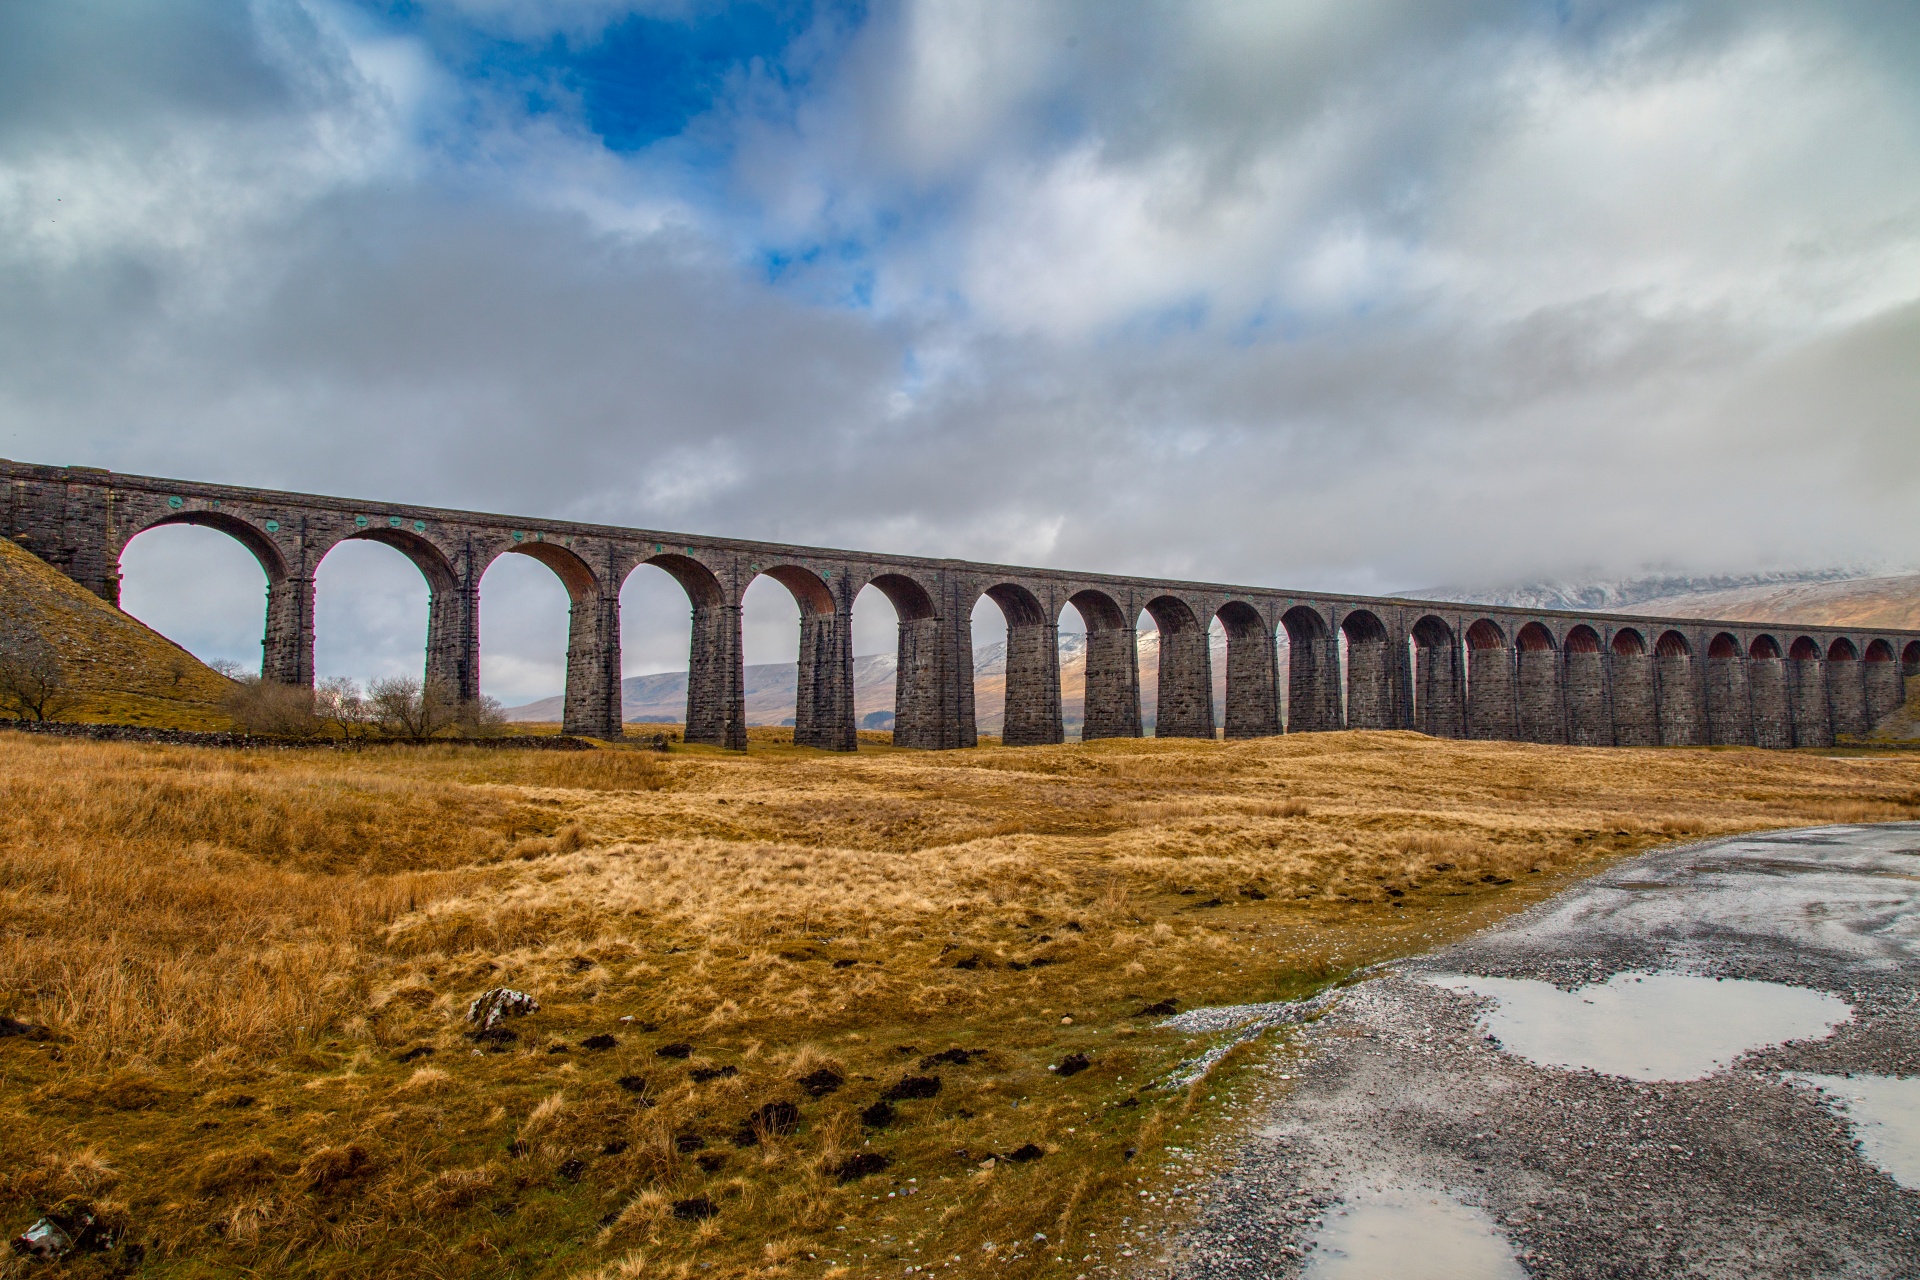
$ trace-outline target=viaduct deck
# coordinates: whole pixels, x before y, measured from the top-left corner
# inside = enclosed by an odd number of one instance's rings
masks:
[[[390,544],[419,567],[431,589],[425,678],[465,699],[479,696],[479,581],[501,554],[527,554],[553,569],[571,595],[564,730],[605,739],[621,737],[619,598],[626,576],[642,563],[661,566],[686,589],[692,612],[686,738],[738,749],[746,744],[740,603],[749,584],[764,574],[788,588],[801,612],[795,741],[836,751],[855,748],[851,624],[854,599],[869,584],[886,594],[899,618],[895,742],[918,748],[956,748],[976,745],[970,615],[982,595],[993,599],[1007,618],[1006,744],[1062,742],[1057,620],[1071,604],[1088,629],[1084,739],[1142,734],[1136,623],[1144,609],[1162,633],[1156,735],[1235,738],[1345,728],[1408,728],[1439,736],[1596,745],[1831,745],[1836,735],[1861,734],[1904,701],[1905,677],[1920,673],[1920,632],[1516,609],[1041,569],[820,548],[356,500],[0,460],[5,534],[117,606],[120,556],[130,539],[155,526],[193,524],[225,531],[255,554],[268,580],[262,676],[282,683],[313,684],[315,572],[332,547],[355,538]],[[1217,617],[1227,635],[1224,725],[1215,726],[1209,625]]]

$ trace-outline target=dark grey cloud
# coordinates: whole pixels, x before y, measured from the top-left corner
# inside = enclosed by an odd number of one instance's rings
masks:
[[[1910,561],[1920,532],[1920,50],[1911,6],[1726,4],[1001,5],[930,0],[882,7],[850,36],[827,21],[780,74],[747,74],[685,140],[615,157],[566,112],[528,115],[499,84],[467,82],[423,43],[345,8],[262,3],[11,7],[0,12],[0,453],[23,458],[801,541],[1238,580],[1382,589],[1536,576]],[[128,599],[180,638],[217,657],[257,652],[258,578],[177,531],[135,543]],[[410,567],[374,548],[322,570],[322,663],[370,675],[418,661],[424,593]],[[517,565],[487,582],[488,687],[530,697],[557,682],[565,609],[555,586]],[[628,592],[630,669],[670,667],[684,641],[684,602],[645,577]],[[521,36],[591,40],[624,6],[557,2],[528,8],[437,6]],[[750,619],[755,658],[791,645],[791,604],[755,593]]]

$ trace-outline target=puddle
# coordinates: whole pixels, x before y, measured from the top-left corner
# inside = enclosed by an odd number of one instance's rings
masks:
[[[1512,1247],[1487,1215],[1438,1192],[1398,1189],[1363,1193],[1333,1215],[1318,1235],[1302,1275],[1318,1280],[1524,1280],[1525,1274],[1513,1257]]]
[[[1870,1075],[1841,1076],[1797,1073],[1787,1078],[1824,1090],[1828,1104],[1847,1118],[1865,1158],[1905,1188],[1920,1189],[1920,1079]]]
[[[1795,1040],[1823,1038],[1852,1015],[1849,1005],[1833,995],[1787,985],[1736,979],[1720,980],[1673,973],[1619,973],[1603,984],[1568,992],[1541,981],[1440,974],[1428,979],[1436,985],[1497,1000],[1497,1007],[1484,1014],[1484,1026],[1507,1050],[1546,1067],[1583,1068],[1642,1081],[1674,1081],[1704,1078],[1751,1050]]]

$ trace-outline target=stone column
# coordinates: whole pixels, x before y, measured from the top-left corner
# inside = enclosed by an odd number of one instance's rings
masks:
[[[741,607],[737,604],[696,605],[692,612],[686,740],[738,750],[746,749],[741,618]]]
[[[1210,639],[1205,626],[1186,626],[1176,631],[1161,630],[1155,737],[1168,738],[1214,738]]]
[[[1227,638],[1227,673],[1224,724],[1225,735],[1229,740],[1279,735],[1282,729],[1278,696],[1279,692],[1276,636],[1263,620],[1258,620],[1257,625],[1229,628]]]
[[[1654,661],[1657,684],[1658,724],[1661,746],[1697,746],[1702,741],[1701,724],[1703,718],[1694,660],[1690,653],[1656,655]]]
[[[313,578],[290,576],[268,585],[261,674],[264,681],[312,688],[314,684],[314,623],[315,582]]]
[[[1417,730],[1435,737],[1458,738],[1465,736],[1464,721],[1465,690],[1458,638],[1450,635],[1444,643],[1416,645],[1414,650]]]
[[[562,732],[572,735],[618,741],[623,735],[619,598],[616,592],[596,590],[573,601],[570,613],[569,640]]]
[[[1653,659],[1645,653],[1624,653],[1610,649],[1606,656],[1609,666],[1613,698],[1615,743],[1620,746],[1653,746],[1659,743],[1659,731],[1655,708],[1652,668]]]
[[[1707,712],[1708,743],[1715,745],[1753,745],[1755,741],[1752,700],[1745,657],[1736,656],[1715,657],[1710,654],[1707,660],[1705,689]]]
[[[1834,734],[1864,737],[1870,726],[1867,719],[1863,662],[1856,658],[1828,662],[1828,670]]]
[[[1008,624],[1006,646],[1005,712],[1002,740],[1005,745],[1013,746],[1058,744],[1064,740],[1060,693],[1058,622],[1045,622],[1036,624]]]
[[[1609,713],[1604,660],[1603,654],[1596,648],[1582,651],[1568,650],[1564,652],[1562,667],[1568,743],[1580,746],[1613,746],[1613,727]]]
[[[1903,684],[1897,663],[1888,658],[1865,660],[1863,668],[1866,702],[1867,731],[1871,732],[1884,718],[1898,710],[1905,700]]]
[[[1790,748],[1794,743],[1788,679],[1784,661],[1779,656],[1749,659],[1747,674],[1751,702],[1755,745],[1772,749]]]
[[[1331,633],[1299,639],[1290,636],[1289,655],[1287,733],[1335,731],[1342,727],[1339,694],[1339,668],[1338,637]]]
[[[1821,657],[1789,658],[1793,746],[1827,747],[1833,744],[1833,725],[1827,686],[1827,662]]]
[[[794,740],[797,744],[837,751],[854,751],[858,743],[853,689],[852,656],[852,621],[850,612],[807,612],[802,614],[797,679]]]
[[[1549,644],[1538,648],[1519,648],[1516,659],[1518,736],[1523,741],[1547,744],[1564,743],[1565,735],[1561,715],[1564,699],[1561,684],[1561,655],[1559,649]]]
[[[1351,729],[1388,729],[1400,727],[1394,714],[1388,637],[1382,635],[1355,639],[1349,635],[1347,658],[1347,727]]]
[[[1471,738],[1482,740],[1514,740],[1517,736],[1517,722],[1514,659],[1514,651],[1508,644],[1470,647],[1468,651],[1468,733]]]
[[[942,600],[943,612],[935,616],[902,620],[899,625],[894,745],[927,749],[952,749],[976,746],[977,732],[974,716],[970,612],[956,609],[952,600]]]
[[[479,642],[478,622],[479,598],[477,583],[460,582],[431,586],[425,675],[426,683],[453,689],[461,701],[471,701],[480,697]],[[571,651],[568,670],[571,676]]]
[[[1137,632],[1123,626],[1088,630],[1086,644],[1086,686],[1082,741],[1119,737],[1134,738],[1141,737]]]

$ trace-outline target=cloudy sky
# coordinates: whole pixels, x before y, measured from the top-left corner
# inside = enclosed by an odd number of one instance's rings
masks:
[[[1688,3],[1461,0],[904,0],[849,5],[628,0],[65,0],[0,5],[0,456],[407,501],[904,552],[1365,591],[1660,569],[1715,571],[1920,560],[1920,8],[1908,0]],[[126,556],[128,607],[202,654],[258,660],[261,575],[220,535],[178,528],[142,536]],[[395,552],[358,544],[331,555],[320,572],[320,667],[358,677],[419,668],[426,590]],[[484,582],[486,688],[511,702],[558,689],[566,598],[544,567],[510,556]],[[657,571],[643,570],[625,592],[628,672],[684,665],[685,602]],[[751,595],[749,661],[791,659],[795,612],[776,586]],[[885,606],[862,604],[862,650],[887,647]]]

